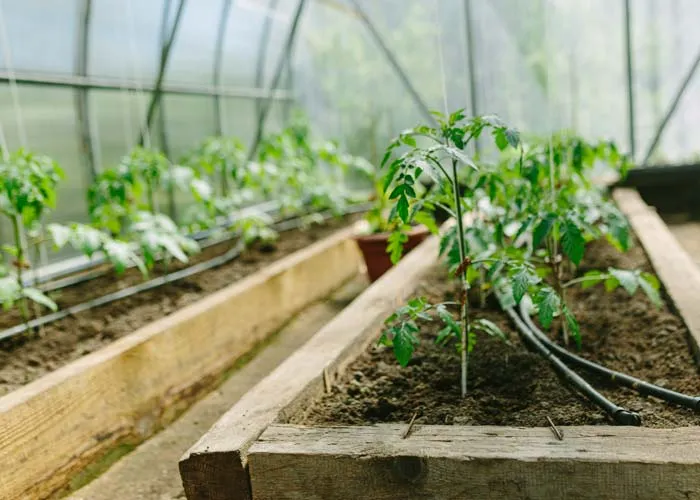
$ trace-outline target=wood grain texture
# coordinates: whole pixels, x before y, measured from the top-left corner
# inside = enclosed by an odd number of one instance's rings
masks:
[[[356,498],[389,499],[565,499],[700,499],[700,428],[652,429],[621,427],[563,427],[564,439],[558,442],[549,428],[518,428],[479,426],[416,426],[408,439],[402,439],[406,425],[385,424],[376,426],[318,427],[271,425],[250,448],[248,458],[254,500],[317,499],[327,500]]]
[[[690,341],[696,356],[696,360],[700,362],[700,268],[681,245],[658,214],[645,203],[637,191],[630,189],[618,189],[613,192],[613,198],[626,216],[645,250],[674,307],[685,323],[690,333]]]
[[[239,357],[276,330],[294,314],[310,303],[325,296],[357,273],[361,259],[352,239],[353,228],[349,228],[280,260],[268,267],[172,315],[159,320],[0,399],[0,499],[44,498],[63,488],[77,471],[119,443],[142,441],[171,419],[215,381]]]
[[[434,264],[437,255],[438,239],[432,236],[405,257],[400,264],[388,272],[323,328],[306,344],[249,392],[202,437],[180,460],[180,470],[184,488],[188,499],[226,500],[247,499],[251,497],[247,467],[247,450],[254,440],[273,422],[297,411],[302,411],[304,406],[324,390],[323,374],[325,368],[331,382],[343,373],[345,367],[363,351],[371,340],[375,339],[386,316],[416,290],[421,278]]]

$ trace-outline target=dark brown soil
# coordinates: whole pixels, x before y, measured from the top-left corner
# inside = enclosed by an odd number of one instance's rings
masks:
[[[482,335],[471,357],[469,372],[469,394],[465,400],[460,397],[458,355],[454,347],[440,348],[433,341],[440,326],[428,323],[422,328],[421,343],[408,367],[400,368],[389,349],[373,345],[348,369],[347,374],[332,391],[303,415],[294,416],[291,423],[310,424],[362,424],[384,422],[407,422],[418,412],[417,424],[442,424],[525,426],[547,426],[547,416],[558,425],[588,425],[611,424],[604,413],[558,379],[548,362],[524,347],[506,315],[494,308],[487,310],[477,310],[474,316],[489,318],[510,334],[513,347]],[[625,372],[665,387],[693,395],[700,394],[700,378],[686,339],[687,331],[681,320],[666,307],[657,310],[641,294],[631,297],[620,289],[608,294],[599,286],[583,290],[572,290],[568,298],[580,322],[584,337],[581,355],[616,370]],[[607,397],[620,406],[641,412],[645,427],[676,427],[700,424],[700,415],[655,399],[643,397],[628,389],[619,388],[580,372]],[[594,242],[586,254],[587,269],[611,267],[652,269],[640,246],[620,255],[606,243]],[[436,269],[422,286],[421,294],[434,301],[454,299],[454,283],[447,283],[443,269]]]
[[[315,226],[308,230],[295,230],[283,233],[273,247],[255,246],[230,263],[176,282],[73,316],[68,317],[43,327],[40,338],[26,336],[0,344],[0,396],[34,380],[45,374],[98,349],[153,321],[172,313],[212,293],[229,285],[279,259],[329,235],[348,223],[347,219],[333,220],[322,226]],[[62,309],[143,281],[137,270],[131,270],[120,277],[111,274],[59,291],[53,297]],[[232,244],[227,242],[206,249],[192,259],[191,263],[204,261],[226,252]],[[0,330],[20,322],[17,312],[3,312],[0,316]]]

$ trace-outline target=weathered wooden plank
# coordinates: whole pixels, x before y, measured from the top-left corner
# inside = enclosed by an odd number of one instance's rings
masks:
[[[690,333],[690,338],[696,357],[700,362],[700,268],[681,245],[658,214],[643,201],[639,193],[631,189],[617,189],[612,193],[615,201],[626,216],[645,250],[674,307],[685,323]]]
[[[331,380],[340,375],[348,364],[365,349],[368,343],[375,338],[386,316],[416,290],[422,276],[434,265],[437,254],[438,239],[431,237],[405,257],[400,264],[383,276],[314,336],[309,342],[288,359],[244,397],[184,455],[180,463],[180,471],[188,500],[250,499],[250,493],[246,458],[248,447],[272,422],[285,415],[299,411],[312,399],[324,391],[324,370]]]
[[[126,440],[132,443],[143,440],[174,417],[237,359],[278,328],[292,315],[310,303],[325,296],[357,273],[361,259],[352,239],[353,229],[348,228],[287,257],[225,289],[141,329],[90,355],[84,357],[0,399],[0,497],[6,499],[43,498],[64,487],[74,473],[117,444]]]
[[[451,498],[506,499],[684,499],[700,497],[700,428],[656,429],[621,427],[563,427],[564,439],[558,442],[549,428],[516,428],[481,426],[416,426],[408,439],[401,439],[407,426],[390,424],[367,427],[315,427],[271,425],[249,449],[248,460],[254,500],[317,499],[329,500],[354,498],[391,499],[446,499]]]

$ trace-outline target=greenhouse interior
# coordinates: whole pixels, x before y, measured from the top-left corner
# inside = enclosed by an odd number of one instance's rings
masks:
[[[473,499],[700,499],[700,151],[693,130],[700,127],[700,2],[684,0],[0,0],[0,499],[90,500]]]

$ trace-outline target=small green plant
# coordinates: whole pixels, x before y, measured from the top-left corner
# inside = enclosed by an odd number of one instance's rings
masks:
[[[4,277],[0,279],[0,301],[6,309],[18,302],[20,313],[25,322],[29,321],[29,313],[27,299],[53,310],[57,309],[56,304],[47,296],[36,288],[25,286],[24,271],[32,267],[25,243],[25,235],[28,229],[39,224],[44,214],[55,205],[57,184],[63,176],[61,168],[50,158],[21,149],[11,154],[5,154],[0,164],[0,213],[7,218],[12,227],[13,243],[2,246],[2,251],[10,257],[15,270],[14,276],[10,276],[5,269],[3,273]]]
[[[144,148],[135,148],[130,154],[123,158],[120,164],[103,172],[91,187],[88,195],[91,218],[95,227],[106,230],[114,237],[119,237],[135,243],[143,253],[145,262],[148,268],[153,266],[156,258],[163,257],[167,261],[172,257],[183,262],[187,262],[187,255],[198,251],[198,246],[193,240],[186,238],[171,219],[158,211],[157,196],[159,190],[170,186],[191,192],[195,200],[203,204],[211,203],[212,187],[198,175],[192,168],[178,165],[172,165],[162,153]]]
[[[113,267],[117,274],[121,274],[132,265],[137,267],[143,274],[147,276],[148,270],[142,259],[136,253],[132,244],[114,239],[102,231],[85,224],[73,223],[68,225],[56,224],[49,224],[48,230],[56,249],[61,249],[68,245],[90,258],[100,252],[104,255]]]
[[[473,262],[468,255],[469,250],[464,227],[464,217],[465,201],[461,192],[459,171],[464,168],[479,170],[477,164],[465,151],[471,142],[478,139],[485,130],[490,130],[496,146],[500,149],[518,146],[520,141],[518,132],[508,127],[496,116],[486,116],[467,119],[463,111],[459,110],[447,116],[434,112],[438,122],[437,128],[424,125],[405,131],[390,144],[382,162],[382,166],[389,165],[383,187],[394,204],[392,215],[401,221],[389,242],[389,250],[393,258],[400,257],[403,245],[407,239],[406,229],[415,219],[416,215],[435,205],[441,206],[457,220],[450,246],[456,249],[459,261],[454,273],[460,282],[460,320],[458,329],[451,327],[445,332],[458,337],[461,357],[461,390],[463,398],[467,393],[468,361],[475,344],[468,339],[473,338],[475,326],[470,317],[468,294],[470,281],[468,272]],[[425,172],[443,188],[432,197],[419,199],[416,189],[417,180]],[[393,345],[399,330],[389,329],[382,338],[385,343]],[[409,350],[412,354],[414,342],[399,342],[402,352]],[[407,151],[390,161],[400,146],[408,146]],[[410,321],[401,323],[408,326],[410,334],[413,325]],[[484,329],[488,333],[494,333],[494,329]]]
[[[271,188],[274,198],[280,201],[283,214],[298,214],[304,211],[318,212],[328,210],[335,214],[342,214],[349,204],[365,198],[364,193],[358,195],[347,188],[348,176],[358,176],[364,179],[372,178],[375,169],[365,159],[342,153],[334,142],[313,143],[308,124],[304,117],[297,115],[288,126],[278,134],[270,135],[261,143],[258,154],[258,164],[274,172],[275,185]]]
[[[589,143],[568,134],[560,134],[543,141],[523,142],[517,132],[491,116],[466,119],[461,110],[447,117],[437,113],[438,127],[420,126],[404,132],[390,144],[382,164],[389,165],[383,187],[393,205],[389,220],[397,220],[388,248],[394,259],[400,257],[408,226],[420,214],[426,217],[437,207],[453,217],[455,223],[443,231],[440,242],[440,255],[446,259],[450,273],[460,280],[459,302],[433,305],[416,298],[387,319],[381,342],[392,347],[400,364],[407,365],[418,343],[418,320],[431,321],[437,319],[444,325],[438,336],[439,344],[458,338],[462,369],[462,396],[466,394],[469,353],[474,349],[477,331],[502,338],[506,337],[494,323],[471,317],[468,290],[477,286],[481,306],[485,307],[487,294],[497,290],[502,304],[516,305],[528,295],[535,305],[540,324],[546,329],[558,321],[566,344],[571,336],[580,346],[581,336],[579,324],[566,298],[566,290],[575,284],[586,287],[601,283],[610,291],[620,287],[632,295],[640,289],[655,304],[660,304],[657,281],[653,275],[639,271],[610,268],[606,271],[590,271],[578,276],[588,242],[605,238],[621,252],[630,246],[630,235],[626,220],[615,206],[590,179],[602,162],[624,174],[629,164],[612,143]],[[502,158],[495,164],[478,163],[464,151],[468,144],[488,129]],[[426,196],[419,196],[416,188],[418,177],[428,174],[438,186]],[[449,305],[460,305],[459,322],[448,311]]]

